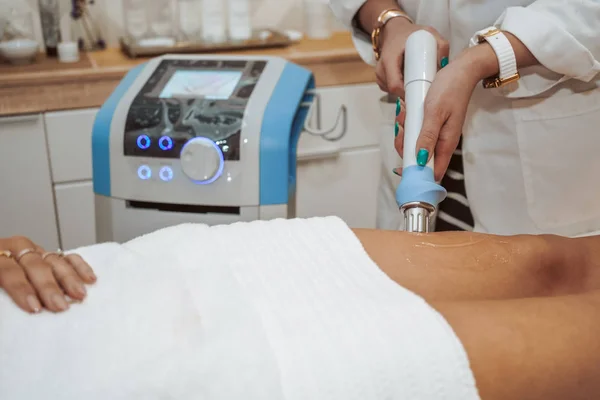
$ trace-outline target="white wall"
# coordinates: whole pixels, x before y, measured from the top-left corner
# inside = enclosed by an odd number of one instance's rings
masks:
[[[256,27],[264,28],[268,27],[281,30],[287,29],[302,30],[304,9],[302,0],[250,0],[252,4],[251,8],[253,16],[253,22]],[[97,0],[94,9],[94,13],[103,26],[102,30],[109,45],[114,47],[118,42],[118,38],[121,34],[123,26],[122,5],[122,0]],[[0,0],[0,13],[5,13],[8,7],[32,10],[37,14],[37,0]],[[41,41],[41,31],[39,25],[39,16],[35,13],[34,17],[36,38]],[[71,0],[60,0],[64,14],[70,9]],[[343,28],[332,19],[332,27],[337,31]],[[161,0],[144,0],[149,3]]]

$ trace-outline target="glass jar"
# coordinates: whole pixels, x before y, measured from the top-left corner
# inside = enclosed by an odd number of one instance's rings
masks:
[[[147,11],[146,0],[123,0],[123,8],[124,30],[127,37],[138,40],[147,37],[150,32]]]

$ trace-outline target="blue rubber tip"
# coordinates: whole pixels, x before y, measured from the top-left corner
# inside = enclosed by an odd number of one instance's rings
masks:
[[[447,194],[446,190],[441,186],[435,182],[434,175],[434,171],[428,166],[423,167],[415,165],[402,170],[402,178],[396,192],[396,199],[399,206],[412,202],[422,202],[427,203],[435,207],[446,198]]]

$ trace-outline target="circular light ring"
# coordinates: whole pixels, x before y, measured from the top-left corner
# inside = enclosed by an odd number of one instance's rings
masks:
[[[161,150],[166,151],[171,150],[173,147],[173,141],[171,137],[167,136],[162,136],[159,140],[159,148],[160,146]],[[166,144],[164,143],[165,141],[166,143]]]
[[[151,178],[152,174],[152,171],[150,167],[146,165],[140,165],[142,166],[138,167],[137,174],[138,172],[138,177],[143,180],[147,180]]]
[[[140,149],[144,150],[148,149],[151,145],[151,140],[149,136],[144,134],[137,137],[137,144]],[[144,145],[143,143],[145,142],[146,144]]]
[[[161,168],[159,172],[160,179],[166,182],[170,181],[173,179],[174,173],[171,167],[169,166],[165,166]],[[167,177],[164,176],[165,173],[167,173]]]
[[[224,156],[219,146],[212,140],[208,138],[204,137],[196,137],[186,142],[181,151],[182,155],[186,148],[190,143],[195,142],[201,142],[208,143],[216,150],[219,157],[219,166],[217,171],[213,177],[207,180],[201,181],[191,179],[192,182],[202,185],[206,185],[214,183],[222,174],[224,170],[224,162],[225,164]]]

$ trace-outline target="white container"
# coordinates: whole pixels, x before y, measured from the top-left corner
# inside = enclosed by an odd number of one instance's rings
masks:
[[[58,55],[60,63],[74,63],[80,61],[78,44],[75,42],[64,42],[64,41],[58,44]]]
[[[304,0],[304,19],[305,33],[308,38],[315,39],[329,39],[332,35],[332,17],[330,8],[327,0]]]
[[[250,39],[252,35],[251,11],[250,0],[228,0],[228,25],[229,39],[236,41],[241,41]]]
[[[14,39],[0,43],[0,54],[10,62],[15,65],[22,65],[31,63],[37,56],[39,49],[39,45],[35,40],[29,39]]]
[[[224,43],[227,39],[227,29],[225,7],[225,0],[203,0],[202,9],[202,40],[209,43]]]

